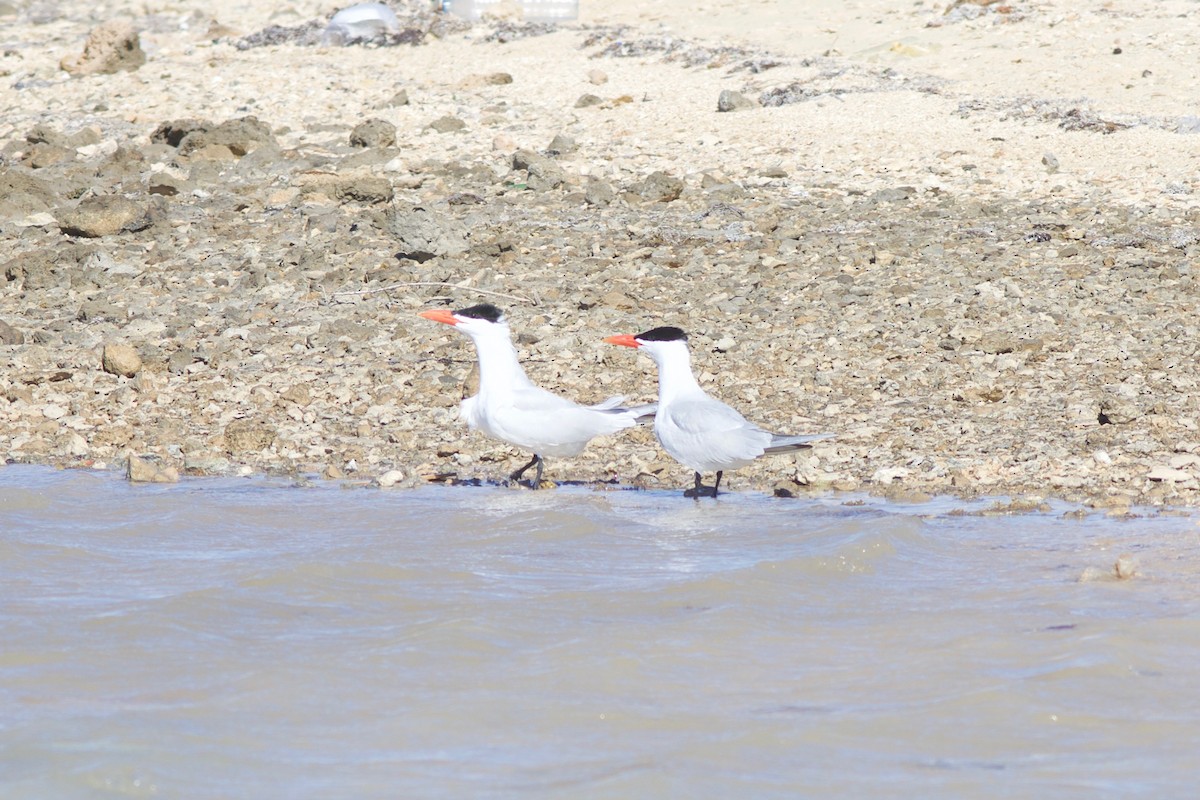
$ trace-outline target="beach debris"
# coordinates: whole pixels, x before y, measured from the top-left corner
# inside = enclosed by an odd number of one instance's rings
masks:
[[[365,42],[382,41],[389,35],[398,35],[402,29],[396,14],[383,3],[360,3],[340,10],[333,16],[321,35],[320,43],[324,46],[343,46]]]
[[[286,44],[304,47],[341,47],[355,45],[386,47],[422,44],[433,23],[434,14],[431,8],[422,8],[401,21],[387,5],[380,3],[360,3],[340,10],[327,22],[312,20],[293,26],[273,25],[234,41],[235,48],[241,50]]]

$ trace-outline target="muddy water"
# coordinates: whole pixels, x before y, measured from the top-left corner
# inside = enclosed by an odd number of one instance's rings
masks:
[[[867,797],[1188,796],[1193,788],[1200,723],[1200,628],[1195,580],[1200,554],[1195,518],[1062,519],[1061,512],[1000,518],[950,515],[962,503],[845,505],[845,497],[787,501],[746,493],[697,502],[666,493],[435,487],[413,491],[293,487],[282,481],[203,479],[172,486],[133,486],[107,475],[7,466],[0,475],[0,797]],[[1121,552],[1132,553],[1139,573],[1129,581],[1078,579],[1107,571]]]

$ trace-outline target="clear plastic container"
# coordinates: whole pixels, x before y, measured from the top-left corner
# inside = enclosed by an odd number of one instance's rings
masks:
[[[558,22],[572,20],[578,18],[578,0],[443,0],[442,5],[443,10],[464,19],[474,21],[489,13],[493,13],[507,18],[518,17],[525,22]]]
[[[341,10],[335,14],[322,34],[321,41],[323,45],[343,46],[355,42],[379,39],[388,34],[397,34],[401,32],[400,24],[394,12],[383,3],[371,2],[357,4]]]

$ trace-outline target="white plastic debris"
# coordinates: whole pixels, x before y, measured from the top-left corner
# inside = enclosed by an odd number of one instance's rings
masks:
[[[401,30],[400,23],[394,12],[383,3],[360,3],[338,11],[332,18],[322,34],[321,44],[327,46],[344,46],[355,42],[375,40],[389,34],[399,34]]]
[[[576,19],[578,15],[578,0],[507,0],[442,0],[442,10],[470,21],[476,21],[485,16],[504,18],[525,22],[554,23]]]

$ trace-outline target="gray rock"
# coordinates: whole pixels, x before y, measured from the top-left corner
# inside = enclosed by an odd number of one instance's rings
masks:
[[[719,179],[706,174],[700,187],[715,201],[723,203],[730,203],[740,199],[745,196],[745,190],[737,184],[732,182],[723,182]]]
[[[591,205],[603,207],[611,204],[615,199],[615,193],[611,185],[605,181],[597,179],[591,179],[586,186],[584,196],[585,202]]]
[[[167,364],[167,368],[170,373],[174,375],[179,375],[184,374],[188,367],[199,360],[195,352],[190,350],[177,350],[168,357]]]
[[[399,89],[392,97],[380,104],[381,107],[396,107],[405,106],[410,104],[410,99],[406,89]]]
[[[106,195],[87,198],[75,206],[58,209],[54,213],[61,229],[67,235],[90,238],[104,237],[123,232],[143,230],[152,223],[150,208],[121,196]]]
[[[1060,165],[1059,161],[1053,153],[1047,152],[1042,156],[1041,163],[1045,166],[1048,173],[1053,174],[1059,171]]]
[[[83,322],[112,321],[121,321],[127,316],[124,310],[113,302],[110,298],[101,296],[84,301],[76,313],[76,319]]]
[[[173,147],[179,147],[182,142],[190,133],[205,133],[217,126],[209,120],[186,118],[161,123],[151,134],[150,138],[152,142],[163,143]]]
[[[436,119],[427,126],[438,133],[447,133],[460,131],[466,128],[466,124],[463,120],[450,115]]]
[[[5,263],[3,269],[4,278],[8,282],[19,282],[23,290],[39,290],[58,286],[65,282],[63,274],[66,270],[58,261],[52,252],[36,251],[17,256]]]
[[[655,171],[643,181],[634,187],[634,191],[645,200],[649,202],[672,202],[681,196],[684,186],[684,181],[663,171]]]
[[[1002,333],[990,333],[982,336],[979,340],[977,344],[978,349],[986,353],[993,354],[1003,354],[1012,352],[1020,347],[1020,342],[1018,338],[1014,336]]]
[[[390,210],[386,218],[386,226],[389,233],[396,238],[400,248],[399,257],[422,262],[438,256],[458,256],[469,250],[467,229],[463,224],[443,214],[438,214],[420,205]]]
[[[25,337],[23,333],[4,321],[0,319],[0,345],[16,345],[25,343]]]
[[[916,193],[915,188],[910,186],[903,186],[878,190],[870,196],[872,200],[880,203],[884,202],[893,203],[905,202]]]
[[[346,174],[353,170],[365,169],[377,174],[382,170],[374,168],[382,168],[399,155],[399,150],[394,147],[379,148],[371,147],[361,147],[344,157],[338,163],[338,169],[340,173]]]
[[[337,184],[335,190],[335,196],[340,200],[346,200],[376,204],[390,202],[394,196],[394,191],[390,182],[387,178],[376,176],[363,176],[345,179]]]
[[[87,127],[81,129],[68,137],[66,142],[63,146],[73,148],[77,148],[100,143],[101,139],[100,133],[93,127]]]
[[[588,93],[586,93],[578,98],[574,106],[576,108],[583,108],[597,106],[603,104],[604,100],[598,96]]]
[[[49,211],[57,202],[57,195],[51,182],[32,175],[28,169],[21,167],[0,168],[0,219],[19,219],[35,213]]]
[[[43,144],[58,148],[73,150],[86,145],[97,144],[100,140],[100,136],[96,129],[89,127],[83,128],[70,136],[46,123],[38,123],[25,134],[25,141],[32,145]]]
[[[219,475],[228,473],[232,467],[232,463],[227,458],[206,453],[194,453],[186,456],[184,460],[184,470],[191,475]]]
[[[175,176],[165,172],[153,174],[149,179],[147,188],[150,194],[171,197],[191,192],[195,187],[189,180]]]
[[[563,155],[573,153],[578,150],[578,145],[573,137],[559,132],[552,140],[546,149],[549,155]]]
[[[543,191],[556,188],[562,185],[565,180],[565,175],[561,167],[551,158],[537,154],[529,150],[517,150],[512,157],[512,169],[526,171],[527,175],[526,184],[529,189],[537,191]]]
[[[349,144],[354,147],[368,147],[381,148],[393,146],[396,142],[396,127],[391,123],[381,119],[375,118],[366,121],[357,125],[352,131],[349,138]]]
[[[730,90],[722,90],[718,98],[717,109],[718,112],[730,112],[758,108],[760,103],[738,92]]]
[[[27,132],[25,136],[25,141],[31,144],[37,144],[41,143],[48,144],[60,147],[65,147],[69,146],[69,140],[67,136],[60,131],[45,123],[39,123]]]
[[[300,383],[294,384],[279,394],[279,400],[295,404],[302,407],[308,407],[312,402],[312,392],[307,384]]]
[[[180,141],[178,148],[180,153],[185,155],[209,146],[224,146],[236,156],[241,157],[266,144],[277,145],[276,139],[268,126],[252,115],[224,122],[211,129],[197,128],[186,134]]]
[[[1101,424],[1111,424],[1118,425],[1132,423],[1143,416],[1143,411],[1135,402],[1127,398],[1116,396],[1110,396],[1103,399],[1100,405],[1098,419]]]
[[[139,148],[118,146],[112,154],[101,162],[95,173],[95,179],[88,183],[88,188],[115,187],[120,183],[122,191],[127,186],[131,187],[142,182],[144,171],[147,167],[145,156]]]
[[[55,145],[39,143],[31,146],[26,152],[25,156],[21,159],[21,163],[35,170],[41,169],[75,160],[76,155],[75,150],[70,148]]]

